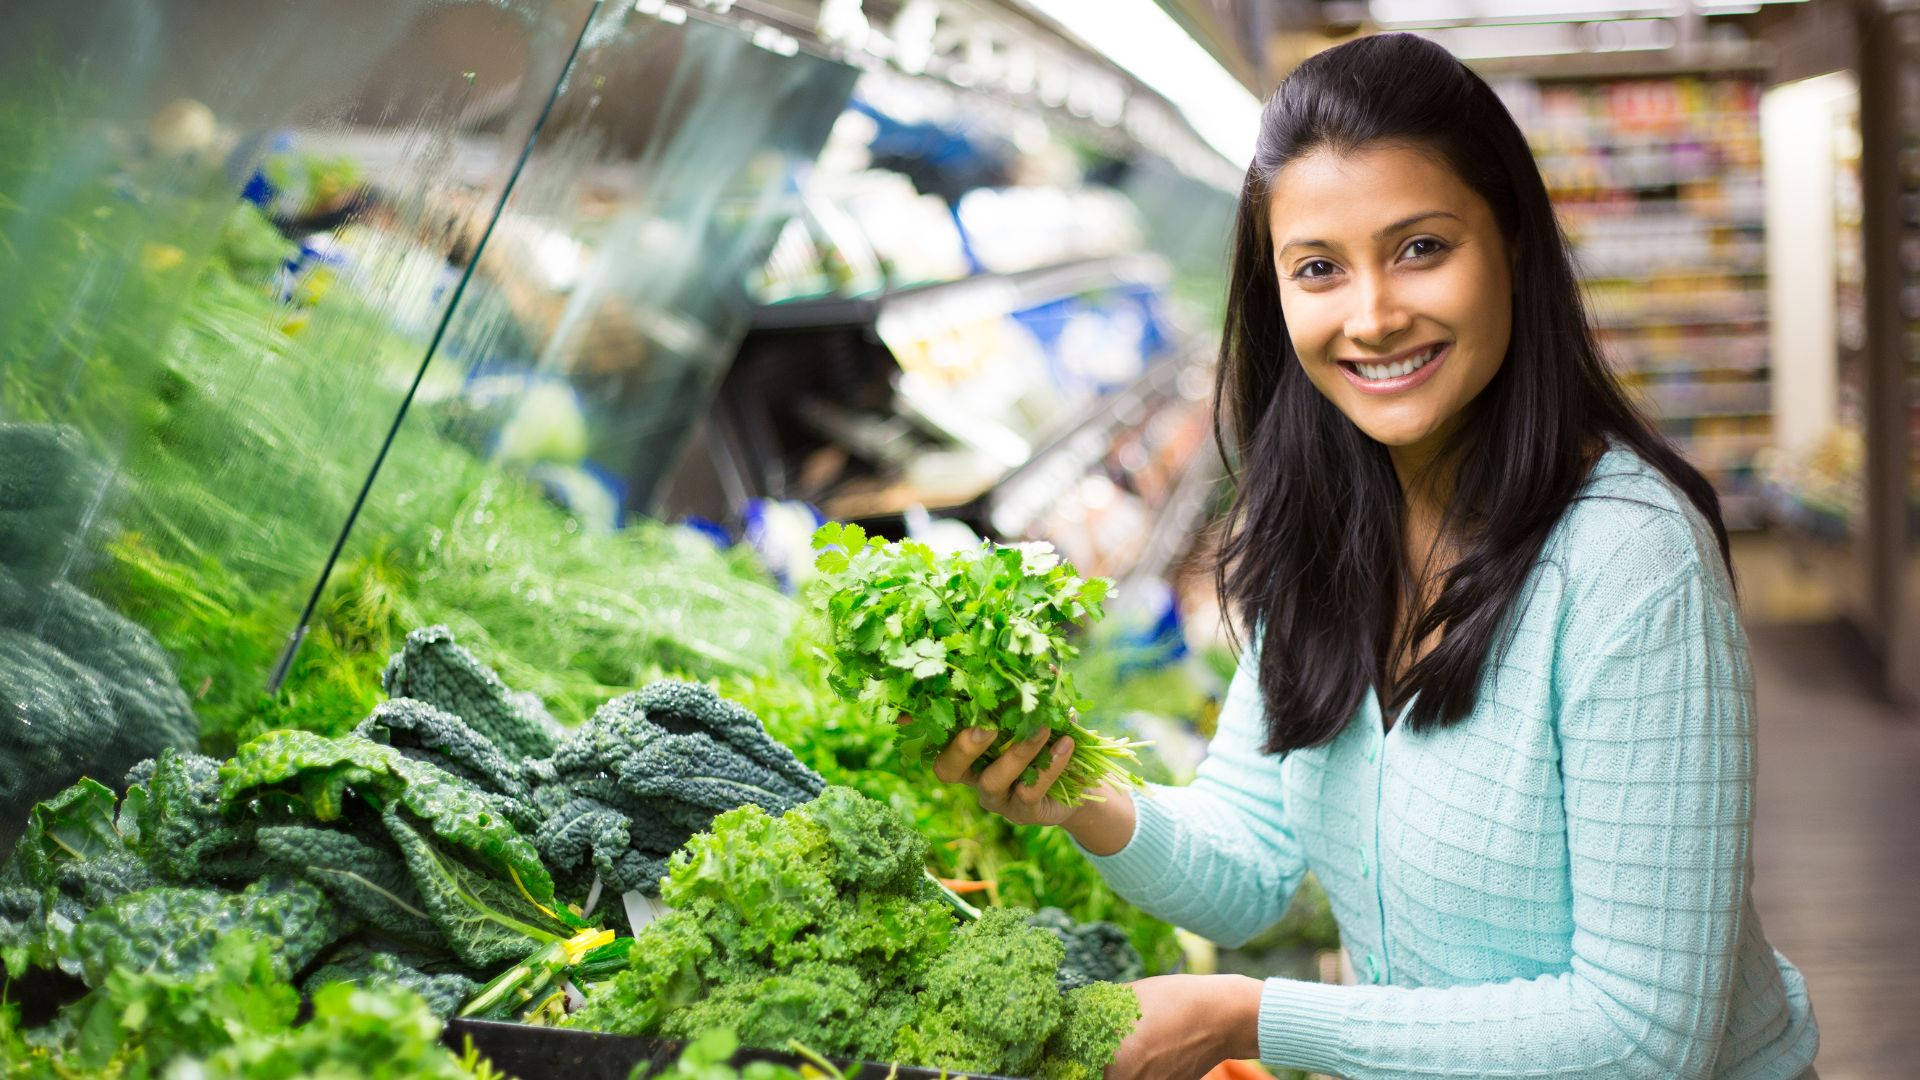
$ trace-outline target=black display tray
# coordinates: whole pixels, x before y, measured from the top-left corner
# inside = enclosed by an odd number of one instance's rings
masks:
[[[626,1080],[636,1066],[646,1065],[645,1077],[665,1069],[678,1059],[683,1045],[647,1038],[512,1023],[456,1019],[448,1022],[442,1040],[456,1052],[464,1052],[467,1040],[500,1071],[523,1080]],[[852,1080],[956,1080],[961,1074],[915,1067],[833,1061]],[[804,1060],[792,1054],[743,1048],[731,1060],[735,1066],[762,1060],[797,1067]],[[1012,1080],[983,1074],[966,1074],[968,1080]]]

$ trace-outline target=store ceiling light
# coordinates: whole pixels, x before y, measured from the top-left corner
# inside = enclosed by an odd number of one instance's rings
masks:
[[[1026,6],[1056,23],[1170,101],[1208,144],[1238,167],[1251,160],[1262,103],[1152,0],[1021,0]]]
[[[1803,3],[1807,0],[1371,0],[1367,8],[1375,24],[1392,29],[1436,28],[1462,25],[1543,24],[1634,18],[1675,17],[1694,11],[1706,14],[1729,14],[1765,3]]]

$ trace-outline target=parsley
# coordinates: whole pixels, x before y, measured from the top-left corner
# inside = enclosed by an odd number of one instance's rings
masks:
[[[1104,737],[1078,724],[1075,712],[1090,705],[1078,698],[1068,666],[1078,651],[1065,636],[1077,624],[1099,618],[1110,583],[1104,579],[1084,580],[1045,543],[999,546],[989,543],[941,557],[922,543],[869,538],[859,526],[828,523],[815,532],[816,566],[828,579],[820,603],[831,632],[830,683],[838,693],[890,720],[904,715],[897,732],[903,757],[931,761],[960,729],[995,727],[1001,734],[980,760],[983,767],[1011,746],[1043,729],[1074,738],[1074,758],[1048,795],[1067,805],[1077,805],[1097,783],[1139,784],[1132,770],[1138,743]],[[1034,783],[1043,759],[1026,769],[1021,780]]]

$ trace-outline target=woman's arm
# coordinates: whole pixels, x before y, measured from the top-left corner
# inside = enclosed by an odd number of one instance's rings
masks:
[[[1116,893],[1152,914],[1223,944],[1237,945],[1276,922],[1285,911],[1306,870],[1305,859],[1287,821],[1280,758],[1264,753],[1265,721],[1258,681],[1258,647],[1250,647],[1243,655],[1224,702],[1216,733],[1192,783],[1181,787],[1150,785],[1125,802],[1092,811],[1087,818],[1068,822],[1069,831]]]
[[[1345,1076],[1353,1080],[1480,1077],[1703,1078],[1712,1074],[1727,1018],[1748,891],[1753,772],[1751,680],[1736,612],[1723,589],[1710,582],[1697,561],[1682,565],[1601,621],[1607,628],[1562,657],[1572,673],[1563,683],[1559,730],[1575,927],[1569,972],[1525,980],[1446,988],[1341,987],[1273,978],[1263,988],[1259,1024],[1260,1055],[1270,1064]]]

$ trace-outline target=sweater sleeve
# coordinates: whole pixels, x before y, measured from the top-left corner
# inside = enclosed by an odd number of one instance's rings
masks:
[[[1264,987],[1260,1021],[1261,1054],[1268,1063],[1364,1080],[1413,1077],[1704,1078],[1712,1074],[1731,999],[1741,916],[1747,908],[1753,767],[1751,683],[1742,632],[1725,586],[1695,563],[1676,569],[1584,642],[1564,635],[1558,718],[1574,923],[1570,971],[1525,980],[1452,987],[1335,986],[1274,979]]]
[[[1182,786],[1149,785],[1135,796],[1136,826],[1128,845],[1114,855],[1087,855],[1115,892],[1153,915],[1225,945],[1238,945],[1275,923],[1285,911],[1306,870],[1304,856],[1288,824],[1284,805],[1280,757],[1264,753],[1264,711],[1258,681],[1258,648],[1246,649],[1224,701],[1215,735],[1192,783]]]

